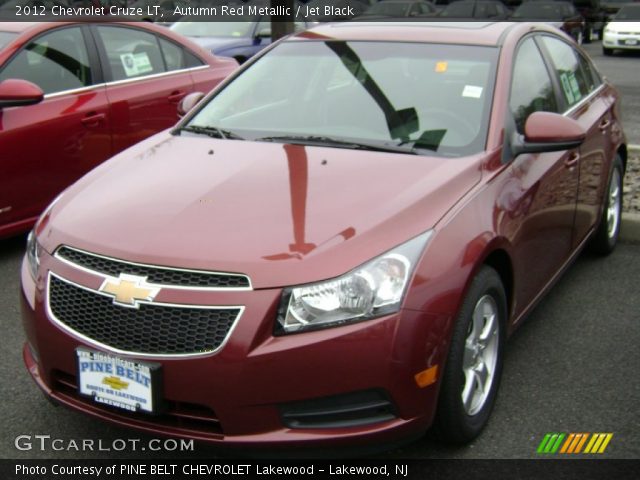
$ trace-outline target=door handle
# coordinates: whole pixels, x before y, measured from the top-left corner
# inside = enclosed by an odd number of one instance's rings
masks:
[[[604,133],[607,128],[611,125],[611,121],[608,119],[603,119],[600,123],[598,128]]]
[[[91,112],[81,119],[81,122],[87,127],[95,127],[107,117],[104,113],[99,113]]]
[[[186,92],[180,91],[173,91],[168,97],[168,101],[172,103],[179,103],[186,94]]]
[[[580,159],[580,154],[576,152],[572,152],[569,156],[565,161],[565,166],[570,169],[576,167]]]

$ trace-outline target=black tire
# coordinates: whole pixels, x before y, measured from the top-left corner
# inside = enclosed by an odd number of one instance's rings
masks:
[[[617,154],[613,161],[612,170],[610,174],[603,200],[603,210],[600,223],[592,240],[590,247],[593,252],[602,255],[608,255],[614,250],[618,240],[621,221],[623,194],[623,181],[624,169],[621,157]],[[615,200],[615,191],[617,191],[617,203]]]
[[[613,49],[604,47],[602,48],[603,54],[603,55],[608,56],[609,56],[613,55]]]
[[[487,423],[494,405],[503,366],[503,355],[507,317],[507,304],[505,290],[498,273],[491,267],[483,266],[474,278],[463,301],[461,309],[456,319],[447,361],[441,384],[435,421],[436,432],[444,441],[460,444],[470,442],[480,434]],[[494,351],[495,344],[494,367],[486,396],[480,392],[477,403],[469,402],[466,407],[463,401],[466,383],[477,385],[478,376],[474,376],[472,381],[468,382],[469,365],[480,368],[481,360],[477,359],[477,349],[475,355],[470,355],[473,333],[472,322],[473,314],[482,302],[493,302],[495,310],[496,339],[488,341],[487,352]],[[486,317],[482,314],[480,322],[484,322],[485,328],[490,328]],[[476,399],[475,394],[471,397]]]

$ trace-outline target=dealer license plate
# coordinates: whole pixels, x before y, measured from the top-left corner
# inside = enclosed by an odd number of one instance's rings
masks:
[[[156,413],[160,406],[161,401],[159,397],[160,365],[129,360],[99,352],[78,348],[76,352],[77,356],[78,380],[78,387],[80,394],[91,397],[96,402],[134,412]]]
[[[625,41],[626,45],[631,45],[631,46],[639,44],[637,39],[628,39]]]

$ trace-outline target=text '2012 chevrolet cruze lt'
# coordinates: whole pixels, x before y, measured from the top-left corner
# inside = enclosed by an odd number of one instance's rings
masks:
[[[244,66],[190,110],[176,128],[151,137],[101,165],[65,191],[43,214],[31,235],[22,271],[23,314],[27,340],[23,354],[30,373],[43,391],[59,403],[101,419],[150,432],[232,445],[297,446],[386,445],[418,436],[434,424],[448,441],[465,442],[476,437],[488,421],[498,388],[506,339],[585,245],[608,254],[618,238],[626,145],[618,114],[618,94],[573,41],[551,27],[528,24],[355,24],[322,25],[278,42]]]

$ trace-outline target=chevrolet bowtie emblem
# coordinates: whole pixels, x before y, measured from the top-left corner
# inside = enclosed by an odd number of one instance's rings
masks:
[[[102,384],[104,384],[110,387],[115,390],[118,390],[127,389],[129,383],[122,380],[119,377],[115,376],[109,376],[111,377],[106,377],[102,380]]]
[[[119,278],[108,278],[104,281],[99,290],[114,297],[113,303],[129,307],[139,308],[139,301],[152,301],[161,289],[146,283],[146,277],[142,277],[124,274],[120,274]]]

